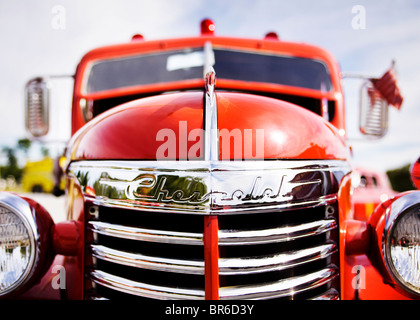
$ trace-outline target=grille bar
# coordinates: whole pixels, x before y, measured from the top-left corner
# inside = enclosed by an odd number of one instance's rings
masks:
[[[336,228],[336,221],[333,219],[323,220],[306,223],[294,226],[289,226],[270,229],[245,231],[231,230],[219,230],[219,245],[239,245],[271,243],[287,241],[291,241],[303,237],[311,236],[320,234]]]
[[[339,292],[335,289],[331,288],[333,289],[330,289],[324,293],[310,300],[338,300],[339,298]]]
[[[91,229],[94,232],[108,236],[141,241],[149,241],[163,243],[165,243],[195,245],[203,245],[203,235],[200,233],[180,232],[172,231],[157,230],[126,226],[96,221],[90,221]]]
[[[338,268],[333,265],[321,270],[305,275],[281,280],[274,282],[257,285],[245,285],[226,287],[222,287],[219,291],[221,300],[248,299],[266,299],[279,298],[289,296],[315,288],[328,283],[338,275]]]
[[[294,267],[306,263],[326,258],[336,252],[337,249],[335,244],[332,243],[315,247],[292,252],[288,252],[271,256],[254,258],[223,258],[219,259],[219,275],[241,275],[255,273],[275,271],[284,270],[284,269]]]
[[[200,300],[204,300],[204,290],[186,289],[152,285],[140,282],[134,281],[99,270],[95,270],[90,273],[91,279],[96,283],[117,291],[133,295],[162,300],[171,299],[179,299]]]
[[[155,257],[134,253],[117,250],[100,245],[91,245],[92,253],[94,257],[111,262],[133,267],[159,271],[170,272],[193,274],[204,274],[204,261],[185,260]]]

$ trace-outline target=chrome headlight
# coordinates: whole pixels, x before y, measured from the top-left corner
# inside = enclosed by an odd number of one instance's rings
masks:
[[[8,296],[12,294],[19,294],[28,289],[42,277],[51,263],[54,256],[52,248],[51,237],[50,233],[54,224],[48,212],[36,202],[30,199],[20,197],[14,194],[4,192],[0,192],[0,298]]]
[[[394,281],[403,289],[413,295],[420,296],[420,192],[414,192],[406,195],[398,199],[393,203],[385,223],[383,238],[383,251],[385,264]]]
[[[0,261],[1,265],[0,274],[0,296],[3,296],[20,287],[30,278],[37,260],[38,252],[37,247],[38,235],[31,208],[28,203],[19,197],[11,194],[0,194]]]

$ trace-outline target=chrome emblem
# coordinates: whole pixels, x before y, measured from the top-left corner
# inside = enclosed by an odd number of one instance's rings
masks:
[[[285,209],[303,206],[324,204],[336,198],[341,178],[351,170],[345,161],[280,161],[222,161],[210,164],[204,161],[168,161],[164,163],[151,161],[82,161],[71,164],[69,173],[78,180],[86,196],[99,204],[114,206],[138,208],[140,210],[157,210],[206,214],[219,214],[258,209]]]
[[[139,201],[154,202],[188,204],[197,204],[205,202],[210,195],[209,193],[205,194],[192,188],[196,184],[200,184],[200,183],[191,178],[184,181],[188,188],[171,190],[167,185],[168,177],[162,176],[158,178],[149,174],[143,174],[138,177],[132,182],[128,184],[125,193],[128,199]],[[106,183],[105,181],[100,183]]]
[[[149,174],[144,174],[136,178],[132,183],[128,183],[125,193],[128,199],[142,201],[169,203],[190,204],[198,204],[206,202],[211,197],[215,198],[213,202],[221,201],[219,202],[245,201],[267,199],[274,199],[282,197],[286,200],[291,197],[286,195],[281,195],[282,187],[284,176],[281,179],[277,190],[267,187],[262,187],[262,177],[257,177],[249,188],[244,190],[238,189],[229,193],[222,191],[212,191],[205,193],[202,191],[197,191],[194,187],[202,183],[191,178],[184,178],[185,184],[188,188],[171,190],[166,184],[169,177],[161,176],[158,178]],[[313,184],[320,184],[320,180],[307,182]],[[202,190],[207,190],[206,186],[202,184]],[[100,183],[107,183],[100,180]]]

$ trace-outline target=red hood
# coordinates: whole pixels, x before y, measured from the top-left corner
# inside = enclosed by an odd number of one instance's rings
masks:
[[[155,160],[157,153],[164,146],[169,146],[165,132],[174,132],[176,155],[177,159],[188,159],[188,150],[201,146],[203,140],[194,135],[192,141],[187,141],[190,134],[203,129],[203,110],[204,94],[199,92],[188,93],[176,93],[141,99],[122,105],[106,112],[94,119],[77,132],[69,146],[72,160],[86,160],[93,159],[110,160],[114,159],[127,160]],[[246,139],[246,131],[252,132],[253,154],[258,156],[256,142],[258,135],[258,129],[264,129],[264,137],[257,142],[259,144],[263,143],[263,158],[268,159],[347,159],[349,155],[348,148],[333,126],[315,114],[305,109],[283,101],[249,94],[217,92],[218,132],[239,133],[244,138],[240,143],[243,155],[247,155],[244,146],[251,141]],[[221,160],[234,157],[234,146],[239,146],[231,140],[229,153],[221,138],[219,152]],[[156,140],[159,132],[164,138],[160,141]]]

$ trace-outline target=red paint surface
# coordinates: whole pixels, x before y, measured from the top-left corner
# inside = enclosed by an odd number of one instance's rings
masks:
[[[242,154],[246,156],[245,145],[250,142],[245,140],[245,130],[253,129],[253,142],[254,157],[256,154],[256,143],[262,143],[256,140],[257,135],[256,129],[264,129],[264,153],[262,158],[269,159],[348,159],[348,150],[343,139],[338,134],[333,126],[314,113],[303,108],[290,103],[278,100],[249,94],[229,93],[217,93],[219,129],[226,129],[230,132],[238,128],[241,132],[243,139]],[[230,152],[223,151],[223,144],[220,144],[220,159],[229,160],[224,154],[229,155],[231,160],[235,154],[232,142]]]
[[[72,157],[74,159],[141,159],[155,160],[158,149],[166,141],[157,141],[158,132],[162,129],[176,132],[176,143],[189,137],[180,134],[180,123],[186,121],[188,133],[193,129],[202,129],[203,117],[203,93],[195,92],[192,93],[164,95],[135,101],[113,109],[109,112],[104,113],[88,124],[78,133],[78,137],[74,139]],[[193,141],[187,141],[187,148],[176,147],[178,159],[188,159],[187,151],[197,142]]]
[[[169,138],[158,141],[158,134],[168,130],[174,133],[176,157],[168,157],[167,160],[180,159],[191,159],[188,153],[193,148],[204,150],[202,146],[204,139],[196,138],[192,131],[203,129],[203,93],[196,92],[192,93],[178,93],[142,99],[128,103],[104,113],[86,125],[72,142],[71,151],[73,160],[94,159],[156,160],[159,149],[167,142]],[[246,94],[219,92],[217,97],[219,133],[225,132],[230,133],[239,130],[240,158],[277,159],[347,159],[349,154],[343,138],[339,136],[334,127],[317,115],[301,107],[280,100]],[[221,160],[237,159],[237,142],[233,141],[228,145],[220,138],[219,151]],[[263,129],[264,139],[259,141],[257,131]],[[264,148],[263,153],[258,153],[257,144],[263,144]],[[251,141],[247,139],[246,130],[251,131]],[[252,144],[251,154],[246,148]]]
[[[79,236],[80,232],[78,229],[77,223],[74,221],[64,221],[58,223],[54,225],[52,233],[53,239],[53,247],[56,254],[67,255],[72,256],[77,255],[77,251],[79,246]]]
[[[412,181],[415,187],[420,190],[420,157],[412,166],[410,172]]]
[[[218,261],[219,257],[218,238],[218,220],[217,216],[206,216],[204,219],[205,226],[204,227],[204,242],[205,264],[205,300],[219,300],[219,274]]]

